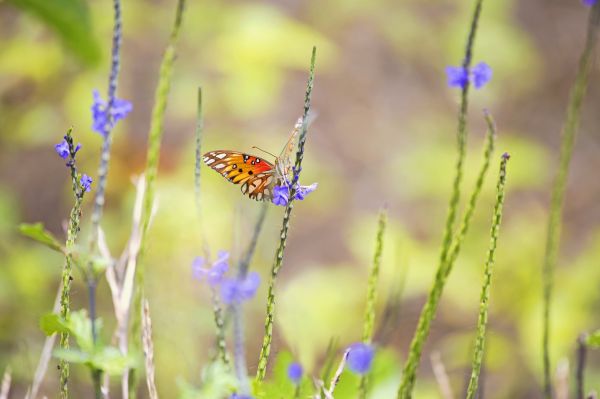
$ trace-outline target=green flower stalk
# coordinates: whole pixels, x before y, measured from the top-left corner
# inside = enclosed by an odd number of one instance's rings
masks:
[[[377,289],[379,278],[383,248],[383,243],[387,220],[387,212],[385,208],[380,211],[379,217],[374,256],[371,271],[369,276],[367,294],[367,300],[362,340],[366,344],[371,344],[373,337],[375,325],[375,310],[377,295]],[[362,375],[359,386],[359,393],[358,397],[362,399],[366,398],[368,385],[368,373]]]
[[[70,171],[74,204],[70,213],[65,249],[65,262],[62,274],[62,287],[60,299],[60,315],[63,320],[68,320],[70,316],[70,289],[71,285],[73,264],[74,264],[72,251],[74,250],[75,242],[80,229],[80,224],[82,212],[82,201],[86,190],[81,184],[81,177],[77,169],[75,157],[79,147],[74,146],[72,135],[72,129],[69,129],[65,136],[64,141],[68,149],[68,160],[67,165]],[[63,359],[61,359],[58,366],[60,370],[60,382],[59,386],[61,399],[68,398],[68,381],[70,373],[69,364]],[[63,349],[69,349],[69,333],[65,331],[60,333],[60,347]]]
[[[266,370],[270,353],[272,338],[273,323],[275,310],[275,284],[279,270],[282,266],[284,252],[286,245],[291,213],[295,199],[301,166],[303,158],[308,126],[308,117],[310,109],[312,91],[313,87],[316,52],[316,47],[313,47],[308,81],[305,98],[301,132],[299,138],[294,169],[294,174],[288,203],[284,211],[283,224],[281,229],[279,246],[276,253],[271,272],[271,276],[268,289],[264,337],[260,353],[257,372],[255,379],[256,384],[262,382],[266,374]]]
[[[550,399],[552,395],[551,374],[551,362],[549,350],[550,344],[551,309],[552,296],[554,287],[554,272],[557,262],[557,258],[560,241],[561,218],[570,161],[572,156],[576,133],[578,129],[583,100],[587,89],[590,71],[592,70],[594,56],[600,22],[600,3],[596,2],[591,10],[589,19],[585,46],[580,58],[575,82],[571,89],[570,98],[567,110],[566,120],[562,130],[562,140],[557,174],[554,181],[547,232],[545,252],[542,271],[543,279],[543,328],[542,343],[544,378],[544,394],[546,399]]]
[[[482,364],[485,346],[485,337],[488,318],[488,314],[490,291],[498,237],[499,233],[505,196],[506,170],[507,163],[510,157],[506,152],[502,157],[499,176],[497,186],[497,193],[492,220],[492,224],[490,236],[490,244],[484,268],[484,278],[480,300],[480,306],[475,347],[472,363],[472,372],[467,392],[467,399],[473,399],[477,393],[479,376]]]
[[[145,172],[147,187],[144,198],[142,215],[140,248],[138,259],[143,257],[146,247],[146,240],[155,198],[157,172],[163,132],[164,118],[167,102],[167,98],[170,90],[173,68],[176,57],[176,48],[182,23],[185,7],[185,0],[178,0],[176,14],[168,45],[163,56],[159,74],[159,79],[155,94],[155,100],[151,120],[148,143],[146,167]],[[144,263],[138,260],[135,277],[135,290],[133,304],[133,311],[134,317],[131,332],[132,336],[130,341],[139,347],[141,336],[141,310],[144,286]],[[134,397],[137,384],[132,372],[129,377],[134,383],[130,384],[130,396]]]
[[[404,367],[397,398],[402,399],[412,398],[412,392],[416,378],[416,373],[424,343],[429,333],[431,322],[436,313],[438,304],[448,275],[447,271],[450,251],[452,246],[454,226],[458,210],[458,205],[460,198],[460,187],[463,176],[463,167],[466,151],[466,141],[467,135],[466,120],[468,108],[468,97],[470,84],[468,79],[461,83],[461,103],[458,118],[458,132],[457,136],[458,154],[456,169],[445,227],[440,258],[434,284],[430,292],[427,300],[422,310],[418,325],[412,340],[407,361]],[[481,13],[483,0],[476,0],[475,6],[467,42],[462,68],[465,73],[470,70],[472,59],[472,53],[479,20]]]

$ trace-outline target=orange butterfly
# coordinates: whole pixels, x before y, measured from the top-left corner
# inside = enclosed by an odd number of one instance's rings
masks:
[[[294,128],[286,145],[283,149],[279,157],[275,156],[275,164],[257,156],[235,151],[225,150],[210,151],[203,155],[203,161],[212,169],[216,171],[232,183],[241,185],[242,194],[248,194],[249,198],[259,201],[266,200],[273,201],[274,186],[284,186],[289,187],[292,175],[292,164],[290,158],[294,148],[296,139],[302,125],[302,120],[300,117]]]

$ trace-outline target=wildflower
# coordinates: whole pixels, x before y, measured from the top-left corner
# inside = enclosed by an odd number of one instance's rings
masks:
[[[590,7],[596,4],[597,2],[597,0],[582,0],[582,3],[586,6]]]
[[[492,70],[490,66],[484,62],[481,62],[474,66],[470,70],[462,66],[457,67],[453,66],[446,66],[447,82],[448,86],[464,89],[470,81],[474,85],[476,89],[480,89],[486,85],[492,78]]]
[[[273,196],[272,201],[275,205],[282,206],[286,206],[288,202],[289,198],[289,189],[288,187],[284,185],[285,186],[275,186],[273,190]]]
[[[232,278],[225,278],[221,283],[221,295],[222,299],[225,304],[241,303],[250,299],[253,298],[260,284],[260,275],[256,272],[251,272],[244,279]]]
[[[202,281],[202,278],[206,278],[210,286],[214,287],[218,285],[222,282],[224,274],[226,273],[229,267],[228,265],[229,253],[224,250],[218,252],[217,260],[212,263],[211,267],[207,268],[205,266],[207,262],[203,257],[196,257],[192,263],[192,269],[194,278]]]
[[[492,76],[492,70],[490,66],[483,62],[479,62],[476,66],[472,68],[471,72],[472,76],[472,81],[476,89],[482,88],[485,84],[491,80]]]
[[[275,205],[282,206],[286,206],[289,201],[290,191],[289,186],[283,185],[281,186],[275,186],[273,190],[273,197],[272,201]],[[304,200],[306,196],[317,189],[318,185],[316,182],[308,186],[304,186],[298,185],[294,198],[296,200]]]
[[[302,366],[298,363],[297,362],[293,362],[288,366],[287,373],[288,378],[292,381],[293,384],[298,385],[301,380],[303,374],[303,370]]]
[[[80,180],[80,183],[82,187],[85,192],[89,192],[91,190],[92,178],[85,174],[83,174]]]
[[[101,134],[105,135],[109,129],[113,128],[117,121],[125,118],[132,109],[132,105],[130,101],[115,98],[109,116],[106,111],[107,104],[100,96],[99,91],[95,90],[93,92],[93,103],[91,108],[93,121],[92,128],[95,131]]]
[[[448,86],[452,87],[456,87],[464,89],[468,82],[468,70],[462,66],[458,67],[452,66],[447,66],[446,71],[448,82]]]
[[[355,343],[348,348],[349,350],[347,361],[348,367],[352,372],[363,375],[367,373],[371,369],[372,362],[374,355],[374,350],[372,346],[362,343]]]
[[[67,159],[70,155],[69,145],[68,144],[66,140],[63,140],[63,141],[55,145],[55,150],[60,157],[64,159]]]
[[[230,397],[229,399],[254,399],[253,397],[249,395],[233,393]]]

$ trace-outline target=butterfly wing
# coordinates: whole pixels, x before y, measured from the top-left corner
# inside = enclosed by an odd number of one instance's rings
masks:
[[[239,152],[224,150],[219,150],[205,153],[202,160],[212,169],[219,173],[228,180],[235,184],[241,184],[241,190],[243,194],[247,194],[252,199],[259,200],[269,200],[272,196],[271,186],[274,181],[275,169],[274,165],[267,161],[259,157]]]

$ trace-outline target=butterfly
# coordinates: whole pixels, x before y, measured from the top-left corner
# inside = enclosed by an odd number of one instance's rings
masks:
[[[290,157],[293,152],[298,134],[302,126],[302,118],[299,118],[289,138],[280,155],[275,157],[274,164],[257,156],[236,151],[226,150],[217,150],[208,152],[203,155],[203,161],[212,169],[234,184],[241,184],[242,193],[257,201],[272,200],[275,186],[285,186],[289,187],[293,169]]]

